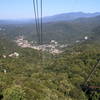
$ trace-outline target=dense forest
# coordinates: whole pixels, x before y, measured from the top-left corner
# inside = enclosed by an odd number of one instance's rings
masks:
[[[37,37],[36,39],[35,29],[33,24],[13,24],[7,25],[1,24],[0,27],[1,27],[0,32],[0,100],[100,100],[100,92],[87,90],[84,91],[82,87],[88,76],[93,68],[93,66],[97,63],[100,58],[100,16],[96,16],[98,17],[77,19],[73,21],[67,22],[60,21],[60,22],[45,23],[44,25],[45,29],[43,29],[44,33],[44,40],[47,42],[53,39],[59,42],[66,44],[71,44],[66,47],[62,53],[54,55],[48,52],[44,52],[32,49],[33,48],[22,48],[17,45],[14,41],[18,35],[24,35],[26,39],[30,40],[34,38],[36,41]],[[100,63],[99,65],[94,73],[87,83],[87,85],[100,87]],[[18,52],[19,56],[14,56],[12,57],[8,55],[14,52]],[[88,36],[90,38],[85,41],[82,40],[84,36]],[[79,40],[82,42],[75,43],[73,43],[77,40]],[[34,34],[32,33],[33,31],[34,29]]]
[[[69,21],[64,21],[50,22],[46,23],[48,22],[43,23],[43,39],[44,43],[48,43],[52,40],[56,40],[58,42],[65,44],[65,43],[67,44],[71,44],[75,42],[76,40],[80,40],[84,38],[86,36],[91,37],[92,33],[93,35],[93,30],[95,30],[99,25],[100,27],[100,15],[98,16],[97,16],[89,18],[81,18]],[[0,34],[2,34],[8,38],[13,39],[14,39],[18,36],[20,35],[24,35],[24,37],[28,40],[32,41],[35,40],[37,41],[37,37],[35,25],[31,22],[33,21],[29,21],[29,24],[28,22],[24,24],[25,23],[21,22],[16,24],[8,24],[11,22],[4,24],[0,24],[0,28],[3,30],[0,30]],[[0,23],[5,23],[5,21],[0,21]],[[74,14],[73,15],[74,17]]]
[[[9,58],[11,57],[3,58],[1,55],[0,60],[0,100],[99,100],[100,98],[100,93],[93,91],[88,92],[84,92],[81,87],[93,67],[97,61],[100,57],[100,47],[98,35],[99,37],[99,28],[93,31],[95,31],[95,33],[91,39],[85,42],[77,44],[73,46],[73,45],[67,48],[66,49],[63,53],[58,55],[54,55],[44,52],[43,54],[44,58],[42,62],[41,57],[41,52],[31,49],[28,48],[24,49],[16,46],[13,42],[9,41],[6,38],[4,41],[3,35],[0,41],[0,55],[6,54],[6,55],[16,50],[18,53],[19,51],[20,56],[16,58],[17,57]],[[92,77],[87,84],[99,86],[100,84],[100,79],[99,81],[100,75],[100,68],[98,67],[96,71]],[[3,48],[4,44],[6,48]],[[6,70],[6,73],[3,71]]]

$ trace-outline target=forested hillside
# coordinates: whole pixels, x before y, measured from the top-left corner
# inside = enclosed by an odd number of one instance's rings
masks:
[[[60,43],[64,45],[70,44],[65,48],[64,48],[63,52],[58,54],[51,54],[50,52],[39,50],[35,50],[31,48],[23,48],[18,46],[15,41],[18,36],[23,36],[27,44],[26,40],[33,41],[37,41],[37,37],[36,32],[35,25],[29,22],[27,23],[21,23],[17,22],[15,25],[15,22],[1,22],[0,27],[0,100],[100,100],[100,92],[94,91],[84,91],[82,87],[87,78],[94,66],[98,61],[100,58],[100,16],[95,16],[97,17],[85,18],[81,18],[69,21],[62,21],[43,23],[43,43],[47,43],[51,41],[55,42],[56,40],[56,46],[58,41],[58,47]],[[93,74],[91,78],[89,80],[86,85],[89,86],[93,86],[100,87],[100,64],[99,64],[96,70]],[[53,45],[48,45],[51,46]]]
[[[97,17],[85,18],[80,18],[72,21],[66,22],[68,21],[59,21],[55,22],[43,23],[43,39],[44,43],[48,43],[52,40],[56,40],[57,42],[69,44],[75,43],[75,41],[84,39],[85,36],[89,36],[87,37],[90,38],[93,32],[93,30],[95,30],[99,25],[100,27],[100,16],[95,16]],[[36,42],[37,38],[35,27],[35,25],[31,23],[30,22],[31,21],[27,21],[30,23],[24,24],[26,23],[22,22],[19,24],[18,23],[14,24],[6,24],[0,25],[0,34],[2,34],[6,36],[6,37],[14,40],[15,39],[20,35],[22,35],[27,39],[31,41],[35,40]]]
[[[94,35],[92,35],[91,39],[82,43],[77,44],[73,46],[73,45],[67,48],[66,49],[63,53],[58,55],[54,55],[44,52],[43,55],[43,59],[41,63],[41,52],[31,49],[27,48],[25,49],[15,46],[17,45],[5,37],[0,38],[0,56],[1,54],[0,61],[0,100],[99,100],[100,98],[100,93],[96,92],[92,92],[86,93],[82,90],[81,85],[82,85],[89,74],[91,70],[97,61],[100,57],[100,53],[99,32],[99,28],[98,28],[93,31]],[[87,84],[99,86],[100,84],[100,79],[99,81],[100,75],[100,68],[98,67],[96,71],[92,77]],[[20,56],[16,57],[10,57],[7,55],[14,52],[18,52]],[[6,54],[6,58],[1,56]]]

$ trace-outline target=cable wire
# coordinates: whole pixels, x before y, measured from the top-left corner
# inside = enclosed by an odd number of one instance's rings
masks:
[[[34,10],[35,20],[36,30],[38,41],[39,44],[40,42],[40,37],[39,28],[38,23],[39,25],[37,18],[37,11],[36,7],[37,9],[36,2],[38,0],[34,1],[36,0],[33,0],[33,6]]]
[[[40,36],[41,32],[41,27],[39,15],[39,6],[38,2],[39,4],[38,0],[36,0],[36,5],[37,17],[37,22],[39,35],[39,41],[40,39],[39,44],[41,43],[41,34]]]
[[[38,44],[39,44],[41,48],[40,47],[40,51],[39,55],[41,59],[41,65],[45,66],[44,65],[43,62],[44,64],[44,59],[43,55],[44,55],[42,51],[43,39],[43,28],[42,30],[43,26],[42,22],[43,24],[42,19],[42,12],[43,14],[42,9],[43,11],[42,7],[43,5],[42,4],[42,0],[38,1],[39,0],[33,0],[34,11],[35,19],[36,31],[38,39]]]
[[[42,26],[43,26],[42,21],[42,12],[43,14],[42,9],[43,11],[42,5],[43,7],[42,2],[43,4],[42,0],[41,1],[40,3],[41,7],[40,5],[41,10],[41,44],[43,44],[43,29],[42,31],[43,27]]]

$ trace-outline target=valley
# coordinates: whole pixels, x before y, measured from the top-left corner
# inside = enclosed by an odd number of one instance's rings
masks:
[[[66,18],[65,14],[62,16],[65,16],[62,21],[58,15],[57,20],[53,21],[54,17],[49,17],[50,19],[46,18],[43,24],[43,43],[41,46],[38,42],[38,40],[34,23],[31,19],[27,21],[15,22],[17,21],[11,22],[13,21],[0,21],[0,100],[99,100],[100,98],[100,92],[94,91],[89,91],[89,90],[84,92],[81,87],[90,73],[94,66],[100,58],[100,18],[99,13],[91,14],[85,14],[81,13],[81,16],[79,12],[77,13],[71,13],[71,16],[76,16],[75,18],[71,17],[70,19],[66,20]],[[99,65],[93,75],[87,83],[87,86],[95,86],[99,87],[100,85],[100,69]],[[66,14],[67,16],[70,14]]]

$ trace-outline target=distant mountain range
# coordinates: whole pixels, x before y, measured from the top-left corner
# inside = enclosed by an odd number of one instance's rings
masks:
[[[69,13],[59,14],[57,15],[44,17],[43,20],[44,23],[52,22],[65,21],[70,21],[80,18],[86,18],[95,17],[100,15],[100,12],[92,13],[76,12],[73,12]],[[19,19],[15,20],[0,20],[0,24],[20,24],[24,23],[25,24],[34,23],[35,22],[34,19],[30,19],[32,18],[28,19],[21,19],[17,20]]]
[[[72,42],[76,42],[74,41],[76,40],[84,38],[84,36],[88,36],[91,37],[94,32],[94,28],[95,29],[100,26],[100,16],[95,16],[97,17],[85,18],[81,18],[71,21],[66,22],[62,21],[56,22],[52,22],[44,24],[45,26],[43,27],[45,27],[44,31],[46,35],[45,34],[45,39],[50,40],[48,39],[52,39],[64,41],[68,42],[68,41]]]
[[[77,12],[70,12],[72,13],[68,13],[60,14],[48,17],[43,18],[43,21],[46,22],[51,22],[64,21],[69,21],[74,20],[79,18],[83,18],[94,17],[100,15],[100,12],[93,13],[89,13]]]
[[[43,19],[45,23],[43,25],[43,41],[46,42],[50,42],[51,40],[55,40],[59,42],[68,43],[73,43],[78,40],[84,39],[85,36],[88,36],[90,38],[93,34],[93,36],[97,36],[98,35],[94,35],[96,28],[100,27],[100,13],[86,13],[79,12],[75,13],[72,13],[62,14],[50,17],[47,17]],[[34,20],[30,19],[26,20],[22,20],[16,21],[12,20],[6,20],[0,21],[0,34],[2,34],[11,38],[12,39],[20,35],[24,35],[26,39],[31,40],[37,40],[36,30],[35,29],[35,25],[33,24]],[[10,25],[7,25],[8,24]]]

